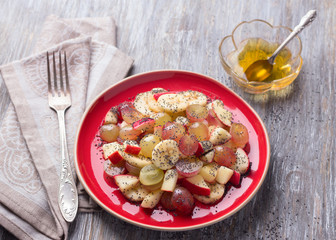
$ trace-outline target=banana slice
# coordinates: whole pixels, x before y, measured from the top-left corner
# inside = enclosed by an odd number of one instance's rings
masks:
[[[139,112],[148,117],[149,116],[155,113],[150,109],[148,101],[148,96],[150,92],[148,92],[138,93],[134,101],[134,106]]]
[[[126,162],[127,162],[133,166],[140,168],[142,168],[152,163],[150,158],[147,158],[141,155],[135,155],[129,154],[124,152],[124,150],[120,150],[118,151],[122,158],[126,160]]]
[[[179,94],[175,94],[171,93],[173,94],[165,94],[159,97],[157,101],[160,106],[165,112],[174,113],[185,111],[188,105],[187,101]]]
[[[188,102],[188,105],[197,104],[204,106],[208,105],[207,104],[207,99],[206,95],[200,92],[196,91],[188,90],[189,91],[184,91],[177,94],[182,95],[182,98],[185,99],[186,102]]]
[[[148,92],[147,98],[147,102],[149,107],[151,111],[158,112],[163,112],[163,110],[161,106],[159,104],[154,97],[155,92],[156,93],[158,93],[161,91],[155,91],[151,90],[153,91]],[[167,91],[163,89],[164,90],[160,92]]]
[[[152,161],[154,165],[163,170],[166,170],[172,168],[179,159],[180,153],[177,142],[173,140],[166,140],[162,141],[154,147],[152,154]]]
[[[187,106],[191,105],[192,104],[198,104],[204,106],[207,104],[207,98],[204,94],[197,91],[194,91],[190,90],[188,91],[184,91],[177,93],[173,94],[165,94],[159,97],[158,101],[157,101],[160,106],[164,109],[164,111],[171,113],[176,113],[181,112],[186,110]]]

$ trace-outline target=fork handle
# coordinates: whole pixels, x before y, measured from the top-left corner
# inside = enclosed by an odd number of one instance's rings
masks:
[[[64,218],[67,222],[72,222],[76,215],[78,208],[78,197],[77,190],[73,175],[71,169],[68,151],[66,138],[65,119],[65,110],[60,110],[56,112],[58,117],[60,135],[61,149],[61,158],[62,162],[60,184],[59,188],[58,203],[62,214]]]

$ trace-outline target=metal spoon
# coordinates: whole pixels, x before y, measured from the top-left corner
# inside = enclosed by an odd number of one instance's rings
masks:
[[[284,41],[267,60],[259,60],[253,63],[246,69],[245,74],[247,80],[260,82],[265,80],[266,79],[271,75],[275,59],[278,54],[288,43],[290,41],[299,33],[306,27],[315,19],[317,14],[315,10],[310,10],[301,20],[299,24],[296,26],[292,32]]]

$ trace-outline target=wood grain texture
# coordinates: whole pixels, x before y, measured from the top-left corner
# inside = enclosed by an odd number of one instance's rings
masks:
[[[243,97],[258,113],[264,121],[269,133],[271,144],[271,163],[265,182],[258,193],[249,204],[235,215],[221,222],[202,229],[183,232],[163,232],[144,229],[126,223],[104,212],[89,214],[81,213],[70,227],[70,239],[313,239],[334,239],[336,235],[336,192],[335,136],[336,132],[335,109],[336,94],[335,90],[336,30],[336,2],[328,0],[299,0],[277,1],[254,0],[242,1],[226,1],[134,0],[128,1],[88,0],[66,1],[52,0],[46,1],[2,0],[0,11],[0,65],[30,55],[46,15],[54,14],[69,18],[80,17],[113,16],[118,24],[118,47],[136,60],[131,74],[158,69],[180,69],[193,71],[208,75],[220,81]],[[222,37],[230,33],[241,20],[264,19],[278,25],[295,26],[306,12],[314,8],[318,10],[318,17],[311,26],[300,34],[303,44],[302,54],[304,61],[303,69],[296,81],[284,91],[255,96],[245,93],[234,84],[221,67],[218,54],[218,46]],[[9,102],[9,98],[4,84],[0,82],[0,124]],[[0,239],[14,239],[12,235],[0,226]]]

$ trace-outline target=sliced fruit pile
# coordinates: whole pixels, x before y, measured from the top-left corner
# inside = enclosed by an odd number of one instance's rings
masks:
[[[149,91],[138,94],[133,102],[124,102],[110,109],[106,115],[103,124],[100,129],[100,137],[104,141],[103,150],[105,174],[113,179],[125,197],[131,201],[140,202],[143,208],[153,208],[160,202],[164,208],[176,211],[180,214],[189,214],[193,211],[195,199],[205,204],[215,203],[223,197],[226,183],[236,186],[240,186],[241,176],[248,171],[250,164],[248,156],[243,149],[250,139],[247,129],[243,124],[232,122],[232,113],[226,109],[222,101],[217,99],[212,101],[201,92],[193,91],[170,92],[160,88],[156,88]]]

